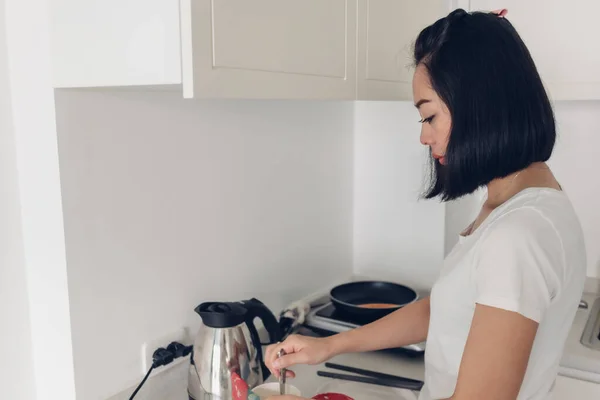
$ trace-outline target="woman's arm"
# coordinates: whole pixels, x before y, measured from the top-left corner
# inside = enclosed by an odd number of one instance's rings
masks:
[[[477,304],[459,371],[458,380],[454,395],[449,400],[515,400],[520,390],[539,323],[525,317],[518,313],[484,305]]]
[[[343,353],[372,351],[387,348],[393,348],[421,342],[426,339],[429,325],[430,309],[430,297],[421,300],[406,306],[372,323],[356,329],[338,334],[324,339],[317,340],[327,340],[328,357]],[[302,398],[290,395],[272,396],[268,400],[307,400]],[[290,365],[299,362],[296,358]],[[294,353],[283,357],[294,357]],[[270,351],[276,351],[273,346]]]
[[[359,328],[341,333],[332,337],[331,343],[334,354],[371,351],[399,347],[422,342],[426,339],[429,325],[430,309],[430,297],[421,300],[406,306],[374,322]]]

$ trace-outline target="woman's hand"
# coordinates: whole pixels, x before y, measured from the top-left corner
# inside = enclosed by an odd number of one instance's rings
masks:
[[[332,343],[333,337],[319,338],[297,335],[290,335],[284,342],[275,344],[268,347],[265,354],[265,363],[273,375],[278,378],[280,374],[280,369],[299,364],[308,364],[312,365],[321,363],[331,358],[334,354]],[[281,348],[287,353],[279,359],[277,355]],[[295,377],[294,371],[287,371],[286,376]]]

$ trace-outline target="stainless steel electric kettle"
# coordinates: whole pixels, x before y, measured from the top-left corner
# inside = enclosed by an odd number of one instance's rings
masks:
[[[190,368],[188,378],[188,393],[191,400],[215,399],[232,400],[239,398],[240,391],[251,389],[265,381],[269,375],[269,371],[264,364],[260,339],[253,321],[256,317],[261,320],[269,335],[270,344],[279,341],[281,335],[279,325],[275,316],[263,303],[256,299],[240,302],[208,302],[200,304],[195,310],[201,316],[202,324],[195,340],[190,360]]]

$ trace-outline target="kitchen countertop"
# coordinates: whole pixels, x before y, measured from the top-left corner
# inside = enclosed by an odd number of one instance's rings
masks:
[[[583,331],[589,317],[591,308],[596,298],[600,296],[599,292],[589,292],[584,293],[583,300],[587,302],[590,308],[586,309],[580,309],[578,310],[564,349],[563,356],[560,363],[559,375],[565,376],[592,382],[600,383],[600,351],[591,349],[581,344],[581,339]]]
[[[310,398],[316,394],[326,391],[334,391],[356,396],[357,400],[369,398],[375,398],[379,400],[417,400],[417,394],[407,390],[337,380],[317,376],[317,370],[329,370],[323,365],[300,365],[290,369],[295,371],[297,377],[293,379],[288,379],[288,383],[297,387],[304,397]],[[363,368],[419,380],[424,380],[424,370],[423,357],[410,357],[383,352],[345,354],[332,358],[330,362]],[[137,398],[141,400],[188,400],[187,393],[187,377],[188,365],[183,363],[151,378],[140,392]],[[133,388],[108,400],[125,400],[129,398]],[[277,381],[274,377],[270,377],[267,382]],[[343,371],[329,371],[344,373]]]
[[[302,391],[303,396],[309,398],[324,391],[332,391],[341,392],[350,396],[357,396],[357,391],[361,392],[371,390],[377,393],[376,399],[402,399],[402,395],[406,400],[416,399],[416,395],[406,390],[370,385],[338,380],[317,376],[317,371],[324,370],[340,373],[346,373],[342,371],[328,369],[323,365],[302,365],[291,368],[296,374],[296,378],[287,381]],[[424,380],[424,369],[423,356],[411,357],[385,352],[370,352],[366,353],[343,354],[335,357],[329,361],[331,362],[344,365],[360,367],[360,368],[420,380]],[[276,381],[273,376],[267,381]],[[360,397],[367,398],[366,394]]]
[[[407,390],[343,381],[317,376],[317,370],[328,370],[332,372],[346,373],[342,371],[328,369],[322,364],[320,365],[299,365],[291,368],[296,374],[296,378],[288,379],[288,383],[294,385],[302,392],[303,396],[309,398],[325,390],[339,392],[357,396],[357,400],[361,398],[376,398],[380,400],[390,399],[401,400],[416,400],[417,395]],[[393,353],[380,351],[378,352],[341,354],[328,361],[339,364],[357,367],[419,380],[424,380],[424,369],[423,356],[410,357]],[[189,366],[184,362],[172,368],[153,376],[142,389],[136,399],[145,400],[188,400],[187,393],[187,375]],[[127,400],[133,391],[132,388],[108,400]],[[272,376],[266,382],[272,382],[277,380]]]

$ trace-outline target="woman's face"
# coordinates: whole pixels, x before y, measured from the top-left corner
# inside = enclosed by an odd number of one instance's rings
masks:
[[[430,147],[431,154],[436,159],[438,159],[441,164],[445,164],[445,158],[446,150],[451,128],[451,117],[447,107],[432,88],[427,70],[423,64],[419,64],[415,70],[413,78],[413,97],[415,105],[418,108],[422,125],[420,139],[421,143]]]

